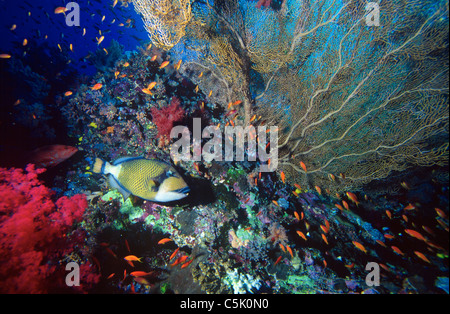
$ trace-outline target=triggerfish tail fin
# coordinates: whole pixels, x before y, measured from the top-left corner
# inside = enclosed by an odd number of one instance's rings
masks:
[[[104,170],[106,162],[99,158],[95,158],[92,171],[95,173],[99,173],[104,174]]]

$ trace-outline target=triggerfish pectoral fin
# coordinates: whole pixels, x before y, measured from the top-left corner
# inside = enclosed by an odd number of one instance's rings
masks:
[[[117,189],[122,195],[125,201],[131,194],[128,190],[127,190],[116,180],[114,176],[110,174],[109,176],[108,174],[109,180],[109,184],[110,182],[111,187]]]

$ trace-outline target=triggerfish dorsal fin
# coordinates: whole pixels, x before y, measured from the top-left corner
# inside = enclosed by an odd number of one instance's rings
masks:
[[[109,184],[110,182],[111,187],[117,189],[122,195],[125,201],[131,194],[131,192],[130,192],[125,188],[116,180],[114,176],[110,174],[109,176],[108,174],[109,180]]]
[[[123,157],[116,160],[111,164],[115,165],[118,165],[122,163],[134,160],[145,159],[142,155],[141,157]]]

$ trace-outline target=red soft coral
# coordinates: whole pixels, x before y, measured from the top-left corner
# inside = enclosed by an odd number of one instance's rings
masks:
[[[170,133],[172,129],[175,122],[180,121],[184,117],[185,113],[183,109],[180,105],[180,101],[177,97],[173,97],[169,106],[160,109],[154,108],[156,107],[151,108],[151,113],[153,121],[156,124],[158,132],[157,136],[162,146],[167,144],[170,137]]]
[[[78,194],[70,198],[63,197],[54,202],[51,198],[54,192],[43,185],[38,179],[38,175],[46,169],[35,169],[33,165],[28,165],[25,172],[21,169],[10,169],[0,168],[0,293],[45,293],[57,288],[55,281],[49,278],[54,274],[59,260],[73,250],[75,243],[69,242],[70,238],[67,234],[71,229],[73,224],[81,220],[84,212],[88,205],[85,195]]]

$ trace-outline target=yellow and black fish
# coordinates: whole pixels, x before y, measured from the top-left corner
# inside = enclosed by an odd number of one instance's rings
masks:
[[[123,196],[125,200],[132,194],[146,200],[161,202],[169,202],[179,200],[188,196],[189,187],[174,167],[162,161],[155,159],[146,159],[143,157],[126,157],[116,160],[111,164],[96,157],[93,168],[93,173],[100,173],[109,176],[110,185],[118,190]]]

